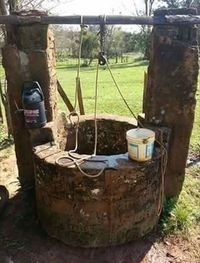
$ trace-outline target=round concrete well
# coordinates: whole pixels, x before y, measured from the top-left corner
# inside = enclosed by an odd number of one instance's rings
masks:
[[[158,211],[160,200],[161,179],[160,172],[160,161],[159,154],[155,154],[151,161],[140,163],[130,160],[127,153],[126,132],[127,130],[135,127],[134,120],[121,117],[103,116],[98,117],[98,155],[80,165],[85,172],[91,174],[95,174],[105,167],[104,172],[97,178],[92,179],[83,175],[76,166],[69,166],[65,165],[65,158],[59,165],[55,163],[60,157],[68,155],[66,150],[73,149],[75,142],[75,134],[74,129],[70,126],[66,125],[65,130],[61,131],[58,145],[48,145],[48,144],[37,146],[34,152],[36,172],[36,191],[38,215],[41,223],[43,227],[49,235],[58,239],[69,245],[84,247],[96,247],[122,244],[141,237],[151,231],[158,221]],[[81,118],[79,132],[79,145],[78,152],[80,157],[84,154],[92,154],[94,145],[94,123],[91,117],[86,116]]]

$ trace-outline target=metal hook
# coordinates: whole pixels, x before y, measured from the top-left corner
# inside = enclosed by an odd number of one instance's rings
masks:
[[[103,65],[102,66],[106,64],[107,60],[105,56],[105,53],[103,52],[99,52],[98,57],[98,61],[99,65]]]
[[[68,116],[68,118],[72,126],[78,127],[79,126],[79,122],[80,118],[78,113],[76,112],[71,112]],[[72,120],[72,117],[77,117],[77,121],[76,122]]]

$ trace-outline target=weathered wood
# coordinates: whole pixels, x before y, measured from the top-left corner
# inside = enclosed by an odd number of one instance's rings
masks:
[[[67,107],[70,112],[74,111],[74,108],[71,103],[64,90],[61,85],[59,81],[57,81],[57,88],[60,95],[63,100],[63,101]]]
[[[85,113],[84,109],[83,100],[81,86],[80,78],[76,78],[77,91],[78,101],[80,113],[80,115],[84,115]]]
[[[0,24],[26,25],[39,24],[75,24],[79,25],[79,24],[83,23],[87,25],[98,25],[102,23],[102,16],[82,16],[78,15],[74,16],[38,16],[40,15],[30,16],[8,15],[6,16],[0,16]],[[123,16],[119,15],[117,16],[105,16],[104,22],[108,25],[113,25],[117,24],[122,25],[153,25],[186,24],[200,24],[200,15],[171,15],[162,17],[162,16],[149,17],[143,16]]]

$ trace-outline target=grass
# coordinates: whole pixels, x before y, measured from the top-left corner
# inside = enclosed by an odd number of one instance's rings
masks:
[[[113,64],[111,65],[113,72],[120,87],[123,92],[127,101],[136,114],[137,113],[141,112],[142,104],[144,71],[145,71],[148,63],[143,61],[139,62],[131,61],[126,64]],[[104,68],[100,68],[99,75],[98,107],[98,113],[107,113],[123,115],[130,115],[130,114],[123,102],[114,85],[110,75],[108,71]],[[93,65],[87,68],[83,67],[81,69],[81,78],[83,98],[85,106],[86,113],[93,113],[94,109],[94,92],[96,73],[96,67],[97,66]],[[57,66],[57,74],[60,81],[63,87],[67,93],[71,101],[74,101],[75,82],[76,74],[76,67],[70,64],[63,65],[63,63],[59,63]],[[60,98],[58,104],[61,110],[67,110]]]
[[[142,106],[144,82],[144,71],[147,71],[148,62],[139,60],[129,56],[129,62],[124,64],[115,64],[111,60],[111,69],[127,101],[134,113],[138,114],[142,112]],[[131,115],[121,98],[116,89],[108,71],[104,66],[99,72],[98,111],[100,113],[107,113],[114,114],[131,116]],[[96,72],[96,65],[93,63],[91,67],[81,67],[81,79],[83,98],[86,113],[93,113],[94,109],[94,92]],[[75,83],[76,73],[76,62],[70,59],[69,61],[57,63],[57,76],[71,101],[74,102]],[[197,104],[195,120],[191,141],[191,148],[195,150],[199,150],[200,134],[200,97],[199,90],[198,88],[197,97]],[[58,107],[63,111],[67,111],[66,107],[60,97],[58,97]]]
[[[191,168],[186,170],[187,171],[183,189],[179,197],[179,199],[173,198],[166,200],[160,223],[161,221],[162,231],[166,234],[176,233],[176,234],[180,233],[183,235],[188,236],[190,230],[196,228],[197,226],[200,228],[200,184],[200,168]],[[199,228],[198,232],[200,235],[200,230]]]

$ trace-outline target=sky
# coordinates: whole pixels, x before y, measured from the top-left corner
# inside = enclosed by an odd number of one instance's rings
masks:
[[[134,5],[134,1],[138,11],[144,9],[144,5],[142,0],[57,0],[57,1],[57,5],[55,4],[56,0],[53,1],[48,1],[48,6],[53,9],[50,9],[51,13],[58,15],[105,15],[103,14],[110,15],[134,15],[134,9],[135,11]],[[138,30],[138,26],[132,26],[128,25],[130,26],[122,26],[122,29],[126,31],[136,31]]]
[[[64,0],[57,0],[58,4],[56,8],[55,5],[55,1],[51,1],[52,11],[52,12],[57,14],[60,15],[76,15],[74,14],[81,15],[100,15],[105,14],[109,15],[113,14],[118,15],[118,14],[129,15],[133,14],[134,10],[134,6],[133,2],[135,1],[136,4],[138,9],[143,9],[144,4],[142,0]]]

